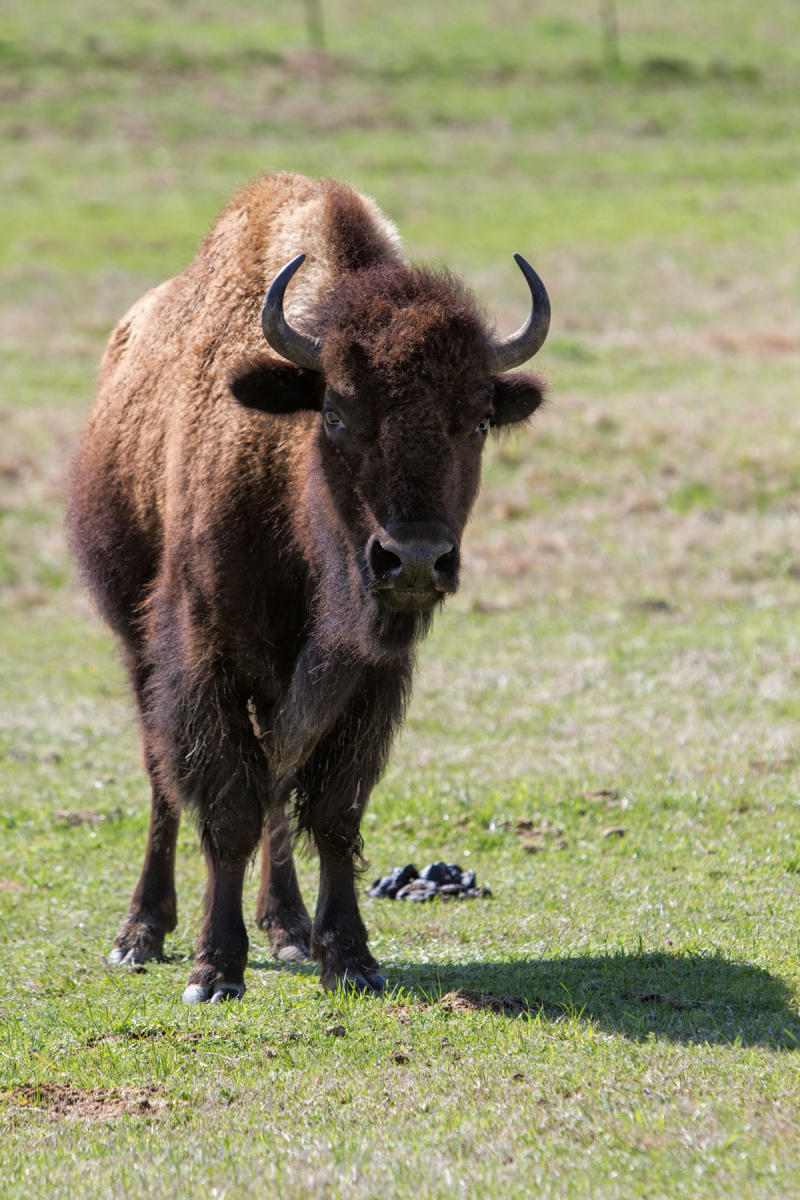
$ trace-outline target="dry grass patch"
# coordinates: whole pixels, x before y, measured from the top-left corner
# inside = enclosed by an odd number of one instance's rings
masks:
[[[81,1088],[68,1085],[42,1084],[19,1086],[0,1093],[0,1106],[6,1111],[39,1111],[51,1117],[75,1121],[99,1122],[116,1120],[122,1117],[153,1117],[165,1113],[169,1107],[167,1101],[154,1086],[106,1089],[100,1088]]]
[[[438,1003],[446,1011],[453,1013],[471,1013],[483,1011],[512,1016],[517,1016],[533,1011],[529,1002],[521,997],[508,995],[501,996],[465,988],[461,988],[444,995]]]

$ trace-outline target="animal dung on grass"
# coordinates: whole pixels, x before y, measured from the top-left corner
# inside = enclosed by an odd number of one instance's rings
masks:
[[[525,421],[542,402],[542,381],[515,369],[536,353],[547,336],[550,308],[545,288],[526,260],[516,256],[530,295],[530,313],[515,334],[498,338],[468,287],[451,273],[409,265],[396,230],[372,201],[340,183],[281,173],[259,180],[231,199],[186,270],[146,294],[113,330],[100,370],[98,398],[74,461],[68,523],[74,552],[102,613],[120,640],[137,704],[152,792],[151,823],[143,870],[109,956],[110,964],[136,964],[161,956],[165,935],[177,925],[174,866],[179,817],[186,808],[197,816],[208,869],[207,908],[184,998],[191,1004],[243,996],[248,943],[241,907],[243,873],[261,840],[263,873],[255,917],[281,962],[318,961],[323,987],[379,991],[385,986],[359,913],[353,868],[362,848],[360,824],[371,791],[382,772],[410,693],[415,652],[435,613],[459,585],[461,538],[479,486],[482,450],[491,431]],[[319,896],[313,923],[304,905],[292,858],[292,827],[311,836],[321,859]]]
[[[414,864],[394,868],[389,874],[376,880],[368,893],[371,898],[385,898],[401,900],[425,901],[437,898],[444,899],[487,898],[492,896],[491,888],[476,885],[476,873],[474,869],[463,870],[458,864],[437,861],[418,871]]]

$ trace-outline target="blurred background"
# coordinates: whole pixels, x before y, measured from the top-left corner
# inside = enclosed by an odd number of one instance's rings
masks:
[[[7,633],[5,735],[15,754],[8,780],[24,794],[56,733],[53,716],[73,722],[78,743],[128,722],[124,689],[110,646],[69,566],[61,525],[64,469],[92,399],[96,365],[111,326],[144,290],[183,267],[231,192],[254,175],[280,167],[340,177],[371,194],[398,224],[411,258],[446,263],[468,278],[504,332],[517,326],[526,308],[526,291],[511,258],[519,250],[537,266],[552,296],[554,320],[540,363],[552,398],[529,430],[490,451],[484,489],[468,541],[464,588],[427,655],[411,723],[421,741],[404,740],[397,768],[425,782],[426,763],[453,764],[479,788],[498,775],[475,733],[502,744],[506,777],[527,779],[547,761],[558,780],[676,772],[689,781],[709,765],[736,772],[752,760],[791,762],[800,707],[795,612],[800,584],[798,424],[800,143],[798,139],[799,8],[790,0],[677,0],[668,6],[632,0],[428,1],[299,0],[283,4],[130,1],[124,6],[77,0],[68,6],[30,0],[0,23],[2,221],[0,227],[0,335],[3,359],[0,458],[2,619]],[[437,726],[436,699],[446,670],[460,715]]]

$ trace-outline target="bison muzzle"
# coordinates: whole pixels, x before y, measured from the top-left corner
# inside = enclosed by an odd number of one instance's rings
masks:
[[[73,465],[68,523],[74,551],[98,605],[120,640],[137,704],[152,798],[150,831],[142,872],[108,961],[134,964],[161,956],[165,934],[176,927],[174,865],[179,816],[186,807],[197,815],[208,869],[207,909],[184,999],[213,1002],[243,995],[248,942],[241,909],[245,868],[262,841],[262,871],[256,918],[278,960],[318,960],[323,985],[380,991],[386,984],[370,951],[355,892],[361,819],[408,700],[415,647],[442,601],[458,588],[461,537],[478,489],[482,449],[491,430],[527,419],[542,401],[541,381],[529,373],[506,374],[536,353],[548,333],[549,301],[536,272],[516,256],[531,293],[531,315],[511,337],[497,338],[469,290],[451,274],[408,265],[395,230],[371,200],[338,183],[276,173],[253,184],[230,201],[187,270],[146,294],[115,328],[101,366],[98,397]],[[313,923],[301,897],[292,856],[292,837],[308,833],[320,856],[320,887]]]

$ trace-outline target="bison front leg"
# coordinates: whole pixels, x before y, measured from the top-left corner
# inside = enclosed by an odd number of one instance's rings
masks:
[[[312,956],[319,962],[322,986],[330,990],[340,984],[354,989],[381,992],[387,984],[367,946],[367,931],[360,915],[356,891],[356,863],[360,858],[362,843],[359,827],[370,792],[382,773],[394,733],[403,712],[410,672],[409,664],[399,663],[390,668],[366,667],[347,708],[297,776],[299,825],[310,830],[320,857],[320,886],[311,939]]]
[[[200,825],[208,872],[205,917],[197,945],[194,963],[183,997],[184,1002],[192,1004],[242,998],[245,990],[244,971],[247,963],[248,939],[242,913],[242,894],[245,871],[258,845],[262,831],[262,809],[255,794],[246,792],[244,775],[234,781],[241,786],[238,792],[231,787],[220,789],[212,803],[207,801],[200,811]]]
[[[194,964],[182,997],[185,1003],[196,1004],[208,1001],[216,1003],[231,999],[240,999],[245,992],[244,972],[247,961],[248,939],[242,915],[242,892],[246,861],[226,862],[210,850],[207,857],[209,879],[206,896],[206,916],[197,947]]]
[[[134,965],[162,957],[164,937],[177,926],[177,909],[174,876],[176,847],[179,819],[158,782],[153,762],[147,761],[152,781],[152,794],[150,824],[147,846],[141,875],[132,895],[127,914],[117,934],[107,960],[112,965]]]
[[[131,897],[127,913],[120,927],[107,960],[112,965],[134,965],[162,958],[165,935],[177,926],[177,903],[174,877],[177,838],[180,818],[179,811],[171,802],[165,789],[153,732],[148,723],[146,692],[150,670],[140,648],[131,640],[126,652],[127,664],[140,715],[144,763],[150,780],[152,792],[148,840],[141,874]]]
[[[388,666],[366,665],[353,656],[322,653],[310,640],[299,655],[288,692],[274,719],[269,747],[279,787],[295,791],[298,826],[312,835],[320,857],[320,888],[311,934],[311,953],[320,965],[322,986],[332,990],[339,984],[361,990],[382,991],[387,984],[367,946],[367,932],[359,912],[355,881],[355,862],[361,851],[360,822],[370,790],[382,772],[394,732],[402,716],[410,679],[410,661],[397,658]],[[292,868],[283,867],[283,908],[297,919],[299,892]],[[266,906],[272,886],[274,859],[268,863],[267,885],[261,891]]]
[[[267,817],[262,845],[261,881],[256,908],[256,922],[268,935],[272,954],[282,962],[306,962],[310,957],[311,921],[302,898],[294,865],[289,824],[285,809],[282,805],[272,810]]]
[[[348,829],[340,827],[336,829],[314,829],[314,838],[320,855],[320,887],[312,934],[311,947],[313,956],[320,964],[320,982],[325,989],[333,990],[338,986],[360,991],[381,992],[386,988],[386,981],[367,946],[367,931],[360,915],[355,887],[354,857],[360,843],[357,827]]]

